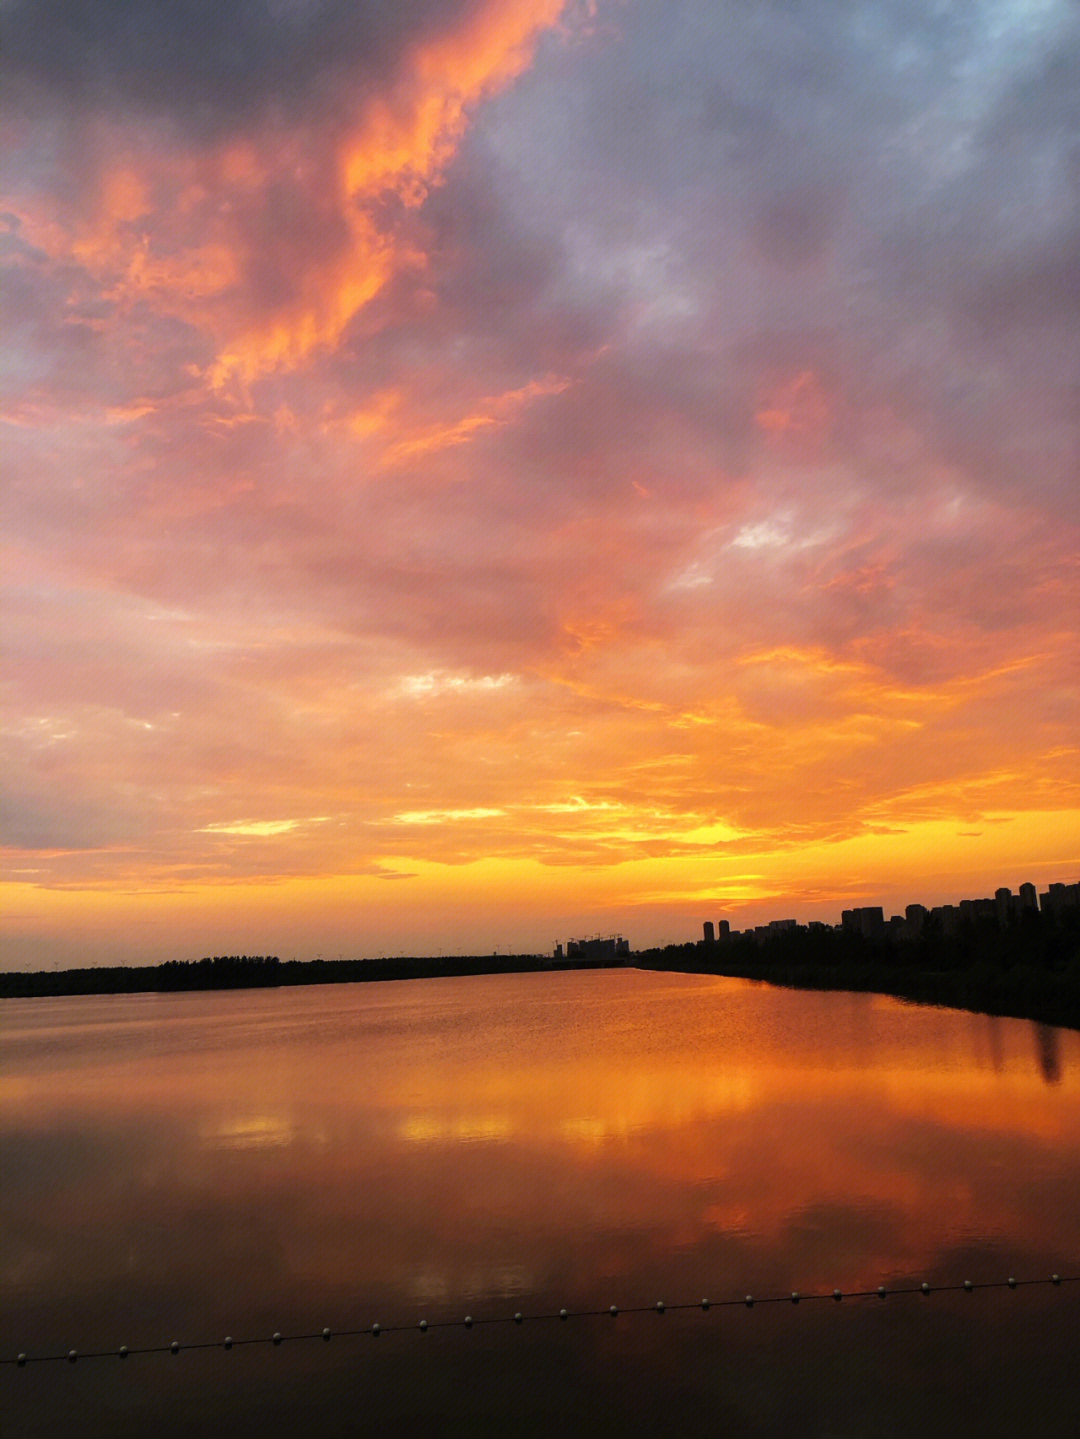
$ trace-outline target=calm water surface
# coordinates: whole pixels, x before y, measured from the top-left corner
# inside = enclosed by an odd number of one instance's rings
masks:
[[[719,978],[609,970],[243,992],[5,1001],[2,1007],[3,1357],[238,1337],[541,1312],[920,1282],[948,1283],[1080,1273],[1080,1033],[857,995],[801,993]],[[422,1434],[1078,1435],[1080,1408],[1072,1392],[1080,1329],[1080,1285],[989,1292],[578,1319],[153,1356],[0,1370],[6,1433],[14,1435],[285,1435]]]

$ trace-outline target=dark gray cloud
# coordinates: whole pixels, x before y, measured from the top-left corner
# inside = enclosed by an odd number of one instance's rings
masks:
[[[445,0],[271,0],[136,0],[17,0],[4,8],[4,79],[10,93],[24,82],[38,90],[38,105],[96,106],[106,110],[171,116],[200,132],[212,133],[254,113],[276,112],[283,118],[324,108],[346,76],[353,98],[366,87],[386,84],[407,48],[462,14],[463,6],[448,7]]]
[[[602,53],[560,75],[560,105],[546,103],[551,76],[540,63],[513,95],[488,106],[464,152],[497,156],[496,175],[519,226],[526,213],[564,246],[563,274],[547,291],[592,299],[620,347],[654,355],[660,328],[668,346],[678,334],[688,358],[712,355],[717,397],[711,432],[735,444],[745,410],[724,401],[731,394],[751,395],[786,366],[811,365],[827,379],[848,451],[873,450],[881,405],[888,404],[925,443],[925,458],[960,467],[964,483],[1017,500],[1017,481],[1055,508],[1068,504],[1075,480],[1080,352],[1074,344],[1080,244],[1080,18],[1072,6],[881,4],[846,6],[809,0],[789,4],[632,6],[618,11],[619,34]],[[907,485],[918,485],[918,467],[903,464]]]

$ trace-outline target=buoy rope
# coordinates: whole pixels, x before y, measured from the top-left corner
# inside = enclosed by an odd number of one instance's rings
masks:
[[[129,1348],[123,1344],[118,1348],[34,1355],[22,1351],[14,1358],[0,1357],[0,1365],[22,1367],[35,1363],[154,1355],[266,1345],[369,1336],[407,1332],[427,1333],[437,1329],[470,1329],[481,1326],[561,1321],[695,1310],[704,1311],[733,1307],[748,1308],[769,1304],[796,1304],[898,1296],[1008,1289],[1046,1285],[1058,1287],[1080,1281],[1080,1275],[1063,1276],[1054,1274],[1047,1278],[1016,1279],[931,1285],[926,1282],[915,1285],[866,1289],[799,1292],[744,1297],[669,1304],[659,1301],[652,1305],[621,1308],[615,1304],[606,1308],[513,1314],[433,1320],[422,1319],[417,1323],[385,1325],[375,1323],[363,1328],[339,1329],[325,1328],[316,1332],[233,1338],[182,1344],[175,1340],[165,1345]]]

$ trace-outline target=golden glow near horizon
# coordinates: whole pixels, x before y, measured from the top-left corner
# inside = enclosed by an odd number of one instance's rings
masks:
[[[1080,579],[1074,408],[1079,375],[1062,340],[1071,301],[1067,220],[1037,189],[1037,174],[1066,173],[1068,151],[1049,94],[1006,162],[993,142],[1028,57],[1054,72],[1068,4],[970,23],[963,72],[944,63],[917,5],[892,43],[857,32],[841,6],[814,40],[832,56],[822,94],[782,59],[801,44],[796,21],[698,11],[703,40],[689,60],[659,4],[598,0],[485,0],[388,16],[365,5],[238,19],[239,36],[208,14],[181,44],[118,13],[95,40],[101,76],[87,79],[78,40],[16,3],[7,24],[0,255],[9,302],[3,403],[5,706],[5,966],[249,952],[546,950],[559,934],[610,926],[640,945],[696,936],[703,918],[836,917],[848,903],[942,902],[1007,884],[1075,879],[1080,863]],[[224,80],[238,42],[248,58],[243,94]],[[895,57],[921,54],[918,87]]]

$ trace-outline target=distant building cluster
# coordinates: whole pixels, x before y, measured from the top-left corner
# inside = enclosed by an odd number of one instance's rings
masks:
[[[703,928],[704,940],[705,944],[724,943],[743,934],[751,935],[760,941],[779,932],[798,928],[797,920],[793,919],[776,919],[746,931],[731,930],[729,920],[719,920],[714,927],[713,921],[705,921]],[[827,927],[823,925],[817,927]]]
[[[566,942],[565,951],[562,943],[555,944],[554,960],[569,959],[611,960],[628,957],[630,952],[629,941],[620,935],[604,936],[597,935],[579,939],[570,939]]]
[[[868,938],[917,939],[929,931],[945,935],[956,934],[961,928],[983,921],[996,921],[1003,929],[1022,922],[1029,912],[1061,919],[1069,911],[1080,910],[1080,882],[1070,884],[1053,883],[1041,894],[1032,883],[1023,883],[1015,894],[1006,887],[998,888],[993,897],[960,900],[958,904],[946,904],[928,908],[918,903],[908,904],[903,915],[892,915],[886,920],[882,906],[866,906],[843,910],[839,927],[812,920],[807,927],[811,931],[839,928]],[[725,942],[742,934],[752,936],[759,944],[780,931],[797,929],[795,919],[777,919],[741,932],[731,930],[728,920],[704,921],[703,942],[707,945]]]

